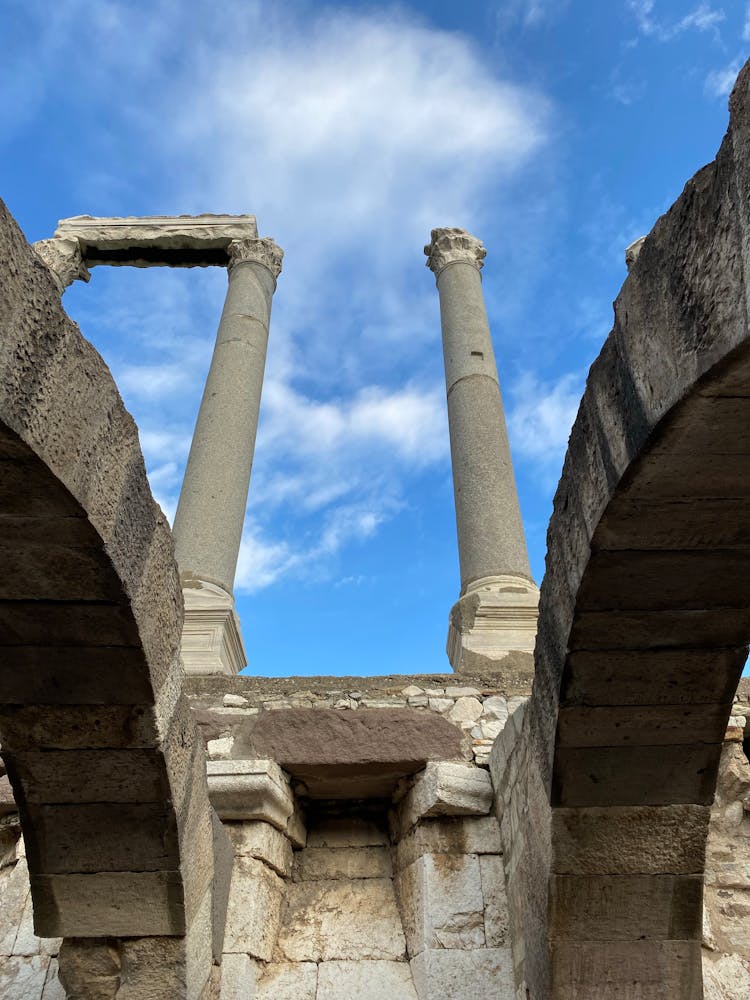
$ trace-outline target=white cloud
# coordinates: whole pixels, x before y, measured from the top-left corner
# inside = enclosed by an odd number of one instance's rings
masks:
[[[706,77],[704,86],[707,94],[714,97],[726,97],[730,94],[743,63],[743,59],[737,58],[724,68],[712,71]]]
[[[500,26],[506,28],[515,23],[519,23],[528,28],[535,28],[560,16],[568,6],[569,0],[505,0],[497,6],[497,16]]]
[[[636,19],[639,31],[647,37],[653,37],[659,41],[666,42],[691,29],[701,32],[710,31],[718,35],[719,25],[727,19],[724,11],[713,7],[708,3],[700,3],[695,9],[676,21],[669,22],[655,19],[655,0],[628,0],[628,6]]]
[[[511,402],[508,424],[512,447],[515,455],[557,470],[561,465],[574,419],[580,403],[584,380],[582,374],[570,373],[553,382],[542,382],[533,374],[527,371],[512,386],[509,394]]]

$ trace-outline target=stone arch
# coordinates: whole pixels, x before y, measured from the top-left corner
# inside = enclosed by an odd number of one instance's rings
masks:
[[[526,719],[526,857],[509,879],[521,910],[518,933],[525,939],[525,955],[518,964],[532,998],[702,997],[700,952],[702,880],[708,814],[727,717],[750,639],[750,224],[750,67],[744,67],[730,101],[730,128],[715,161],[697,173],[647,238],[616,301],[614,328],[591,370],[571,439],[548,533],[547,571],[542,585],[534,687]]]
[[[0,566],[0,730],[4,758],[19,807],[28,856],[37,934],[78,938],[185,937],[189,943],[181,975],[189,996],[198,996],[211,971],[212,819],[206,791],[204,752],[182,694],[180,647],[182,602],[169,526],[149,491],[135,424],[125,409],[106,365],[64,312],[51,277],[0,202],[0,256],[4,262],[0,285]]]

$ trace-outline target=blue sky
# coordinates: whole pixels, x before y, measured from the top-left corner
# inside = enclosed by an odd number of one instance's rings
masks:
[[[256,213],[261,234],[274,237],[287,254],[274,302],[260,428],[236,590],[251,672],[262,674],[430,672],[448,669],[444,649],[448,614],[459,586],[436,288],[421,251],[433,226],[461,225],[485,241],[484,289],[494,339],[533,571],[542,580],[547,522],[569,432],[587,372],[611,326],[611,303],[625,277],[623,248],[651,227],[697,169],[713,158],[727,126],[727,94],[750,48],[750,8],[744,2],[652,0],[513,0],[384,4],[173,0],[110,2],[8,0],[1,6],[0,131],[4,199],[31,241],[51,236],[58,219],[77,214]],[[226,276],[221,270],[100,268],[65,294],[64,305],[106,359],[138,424],[154,495],[172,517],[224,295]]]

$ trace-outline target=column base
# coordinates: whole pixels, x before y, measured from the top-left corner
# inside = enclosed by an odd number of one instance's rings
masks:
[[[248,664],[241,633],[240,622],[235,610],[233,598],[218,586],[200,580],[191,580],[189,585],[183,587],[185,611],[182,635],[181,653],[186,673],[196,675],[220,674],[234,676]]]
[[[453,670],[459,673],[484,673],[511,670],[531,676],[533,672],[533,656],[537,627],[539,591],[533,582],[523,577],[501,575],[482,579],[472,583],[451,609],[446,650]]]

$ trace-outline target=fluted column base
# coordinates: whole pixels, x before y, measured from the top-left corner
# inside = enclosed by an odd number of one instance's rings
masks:
[[[510,670],[531,676],[533,672],[533,655],[537,629],[539,590],[533,582],[523,577],[504,575],[484,578],[470,585],[451,610],[446,650],[453,670],[459,673],[484,673]]]
[[[231,596],[218,586],[202,581],[195,580],[183,589],[185,607],[181,651],[186,673],[194,675],[220,674],[234,676],[248,664],[242,637],[240,622]]]

